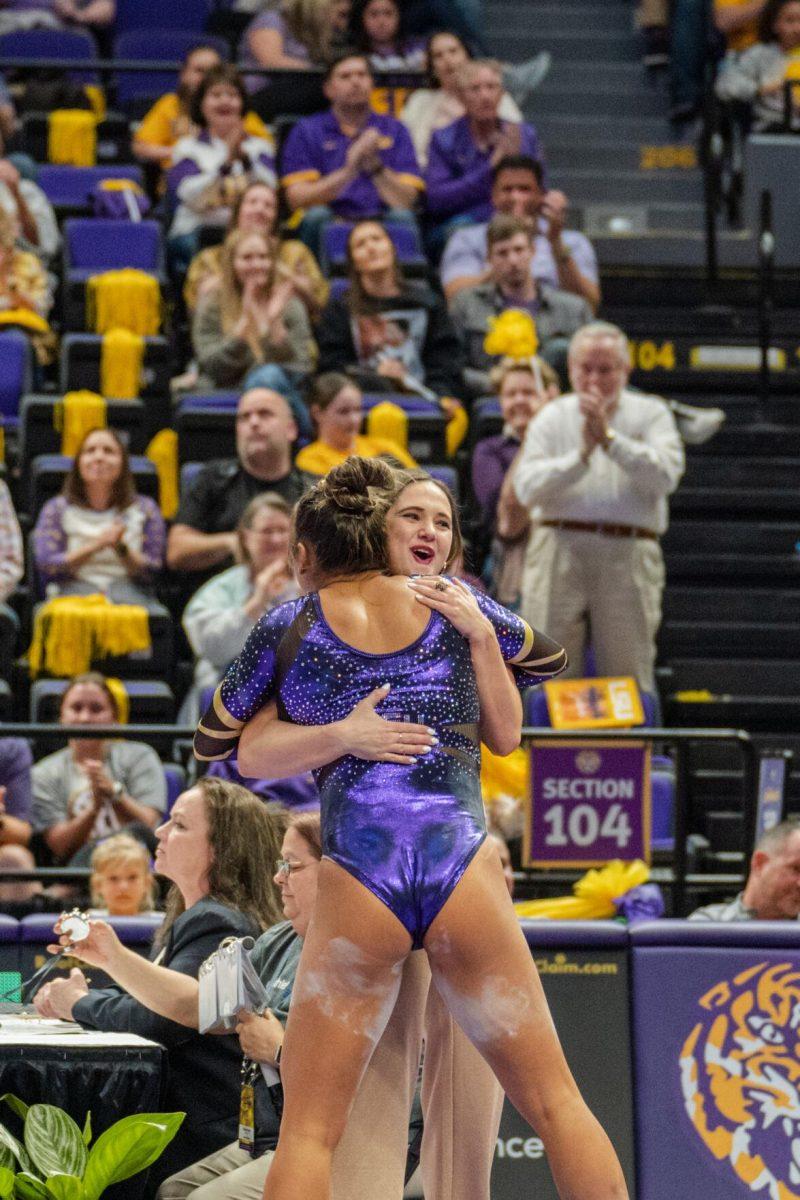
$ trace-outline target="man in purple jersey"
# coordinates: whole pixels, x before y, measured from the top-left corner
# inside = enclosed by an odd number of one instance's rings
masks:
[[[318,256],[322,229],[334,216],[353,220],[376,216],[415,226],[412,209],[424,186],[409,133],[401,122],[390,116],[376,114],[369,108],[373,79],[368,60],[358,53],[345,53],[329,67],[323,90],[331,105],[330,110],[301,119],[288,136],[282,157],[282,181],[290,209],[304,211],[297,233]]]

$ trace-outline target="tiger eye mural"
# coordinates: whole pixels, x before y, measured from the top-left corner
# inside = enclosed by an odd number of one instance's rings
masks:
[[[800,971],[795,964],[762,962],[712,986],[698,1001],[698,1021],[683,1044],[680,1055],[681,1088],[686,1112],[695,1130],[716,1160],[727,1163],[748,1192],[770,1200],[800,1200]]]

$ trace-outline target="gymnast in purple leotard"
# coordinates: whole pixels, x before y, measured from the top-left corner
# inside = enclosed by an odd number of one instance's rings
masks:
[[[377,709],[378,714],[434,728],[439,744],[412,767],[345,757],[315,772],[321,798],[324,854],[352,874],[390,908],[411,935],[413,948],[421,948],[425,934],[487,834],[480,788],[479,710],[477,689],[468,644],[448,620],[433,610],[422,636],[408,647],[388,655],[367,654],[343,643],[328,626],[317,594],[288,602],[261,620],[215,695],[212,716],[204,717],[196,744],[203,757],[225,757],[233,750],[229,737],[221,742],[215,735],[240,728],[269,701],[278,698],[280,715],[296,724],[318,726],[342,719],[371,691],[388,681],[391,691]],[[493,625],[504,661],[513,665],[523,688],[558,673],[567,663],[562,649],[487,596],[474,592],[480,608]]]
[[[377,548],[393,486],[381,463],[351,458],[299,502],[296,519],[297,562],[315,562],[323,585],[318,593],[275,610],[254,632],[245,650],[226,676],[197,732],[196,753],[206,759],[230,754],[247,719],[275,696],[280,717],[316,728],[320,744],[317,775],[323,802],[324,850],[319,885],[326,894],[305,943],[281,1060],[285,1105],[280,1142],[265,1189],[265,1200],[329,1200],[331,1153],[341,1136],[356,1087],[394,1004],[402,963],[413,944],[424,944],[436,986],[453,1014],[494,1070],[507,1094],[542,1137],[559,1194],[567,1200],[623,1200],[628,1193],[613,1149],[577,1091],[558,1043],[529,951],[518,927],[496,855],[485,841],[478,775],[478,698],[469,645],[429,600],[430,615],[421,611],[406,580],[386,577]],[[440,740],[431,753],[406,766],[332,754],[332,731],[370,691],[387,681],[392,687],[379,712],[433,728]],[[486,652],[506,683],[504,660],[532,673],[549,674],[562,651],[491,602],[483,599]]]

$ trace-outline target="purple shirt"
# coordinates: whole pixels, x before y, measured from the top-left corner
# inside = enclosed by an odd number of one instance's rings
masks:
[[[487,266],[487,224],[481,224],[458,227],[449,239],[442,258],[440,273],[441,282],[444,287],[455,279],[480,275]],[[580,274],[597,284],[599,276],[597,260],[593,247],[586,236],[578,231],[564,230],[561,235],[562,244],[570,253]],[[550,242],[541,230],[534,239],[534,253],[531,264],[531,276],[539,282],[545,283],[556,289],[560,288],[558,268]],[[540,230],[547,223],[540,221]]]
[[[403,182],[410,184],[421,191],[424,187],[410,135],[404,125],[393,117],[370,112],[365,124],[352,134],[343,130],[331,110],[301,119],[288,136],[282,155],[282,186],[287,187],[296,182],[313,182],[325,177],[344,166],[347,151],[351,143],[368,127],[377,128],[383,137],[378,153],[383,165],[398,173]],[[329,206],[339,216],[356,218],[377,215],[388,209],[368,174],[360,173]]]
[[[70,578],[70,572],[67,568],[68,539],[63,523],[64,515],[70,503],[61,495],[47,501],[41,510],[33,532],[33,555],[37,570],[46,583]],[[150,572],[158,572],[164,564],[166,537],[165,522],[153,498],[137,495],[134,503],[144,512],[144,520],[141,553]]]
[[[435,131],[431,139],[425,181],[427,189],[427,209],[435,217],[442,220],[459,215],[468,215],[477,221],[486,221],[492,216],[491,191],[492,181],[491,148],[481,149],[475,142],[471,134],[468,117],[464,116],[442,129]],[[544,157],[538,134],[533,126],[523,122],[521,126],[521,140],[519,153],[530,157],[544,165]],[[510,122],[500,121],[500,127],[505,128]]]
[[[0,742],[0,787],[6,788],[4,804],[5,812],[10,816],[30,822],[32,805],[31,778],[32,754],[28,742],[19,738],[2,738]]]
[[[520,448],[520,442],[502,433],[480,440],[475,446],[472,459],[472,484],[475,497],[481,509],[481,522],[487,530],[494,531],[497,507],[503,482],[510,465]]]

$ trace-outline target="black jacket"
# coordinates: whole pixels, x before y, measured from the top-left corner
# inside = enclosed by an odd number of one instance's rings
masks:
[[[401,297],[379,298],[368,301],[364,309],[365,315],[389,312],[414,314],[419,312],[424,318],[424,335],[418,349],[424,373],[424,384],[439,396],[460,397],[463,393],[464,351],[443,299],[426,285],[410,281],[405,285]],[[345,293],[344,297],[331,299],[320,317],[316,332],[319,354],[318,371],[341,371],[362,367],[355,339],[352,318]],[[367,390],[379,390],[381,376],[374,381],[366,380]],[[396,386],[389,380],[383,379],[384,390],[397,391]]]
[[[130,1032],[161,1044],[167,1049],[168,1077],[164,1094],[165,1111],[186,1111],[186,1118],[175,1139],[151,1169],[149,1183],[151,1190],[167,1177],[236,1139],[238,1134],[241,1052],[236,1036],[206,1036],[152,1012],[119,987],[92,990],[73,1007],[73,1019],[85,1028],[116,1032]],[[196,978],[200,965],[226,937],[258,936],[259,931],[247,916],[217,901],[204,897],[176,919],[169,933],[160,965]],[[159,951],[153,950],[150,957],[154,959]]]

